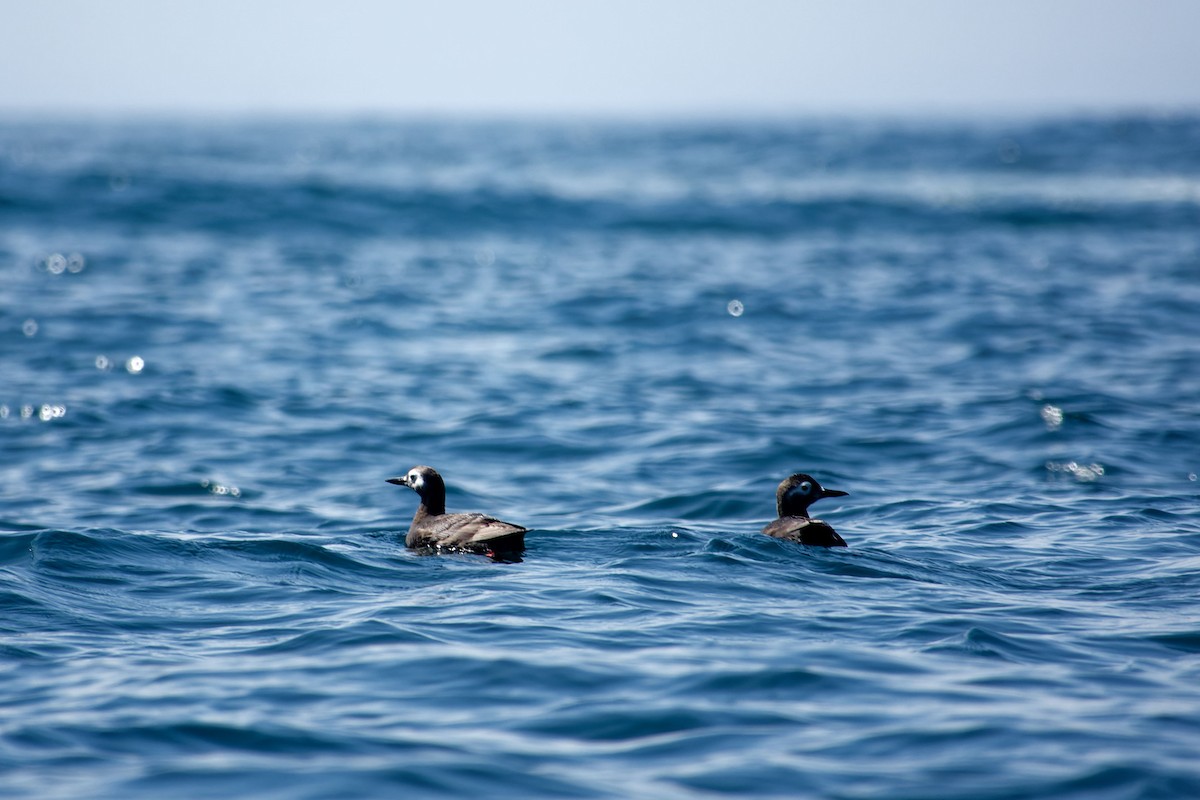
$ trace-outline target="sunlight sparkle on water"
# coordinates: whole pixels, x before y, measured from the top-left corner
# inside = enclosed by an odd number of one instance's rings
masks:
[[[744,305],[739,299],[732,299],[727,306],[727,310],[730,315],[736,317],[740,317],[744,312]]]
[[[139,356],[133,356],[127,360],[125,367],[130,374],[138,374],[143,371],[145,364],[144,360]]]
[[[1105,474],[1105,468],[1100,463],[1082,464],[1075,461],[1063,462],[1055,462],[1047,461],[1045,467],[1052,474],[1064,474],[1071,477],[1080,482],[1088,483],[1096,481]]]
[[[67,408],[63,405],[57,405],[45,404],[40,407],[38,415],[39,419],[44,422],[65,417]]]
[[[240,497],[241,493],[240,489],[235,486],[229,486],[205,479],[201,481],[201,486],[206,489],[212,494],[222,496]]]
[[[86,265],[86,258],[76,251],[66,255],[56,252],[49,255],[41,262],[46,271],[54,275],[61,275],[65,272],[76,273],[82,272]]]
[[[1053,430],[1061,427],[1064,417],[1063,410],[1051,404],[1047,404],[1042,407],[1040,414],[1041,418],[1048,429]]]
[[[46,258],[45,265],[48,272],[55,275],[61,274],[67,269],[68,263],[67,258],[60,253],[54,253]]]

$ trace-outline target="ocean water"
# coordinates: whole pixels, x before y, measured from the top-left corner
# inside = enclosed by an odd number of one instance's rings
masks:
[[[824,120],[709,122],[321,120],[6,120],[0,123],[0,798],[572,797],[577,798],[1200,798],[1200,117],[1165,116],[956,121]],[[522,562],[408,552],[402,544],[416,495],[383,481],[418,463],[436,466],[449,482],[449,509],[485,511],[531,528]],[[818,549],[763,537],[778,481],[797,470],[850,494],[813,507],[850,545]]]

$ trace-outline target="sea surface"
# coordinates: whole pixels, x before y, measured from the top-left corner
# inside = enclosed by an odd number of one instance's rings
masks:
[[[963,120],[842,119],[715,121],[300,119],[6,119],[0,122],[0,798],[983,798],[1197,798],[1200,786],[1200,116],[1163,116]],[[384,481],[422,463],[446,476],[449,509],[483,511],[530,527],[523,561],[407,552],[402,540],[418,498]],[[849,543],[846,549],[812,548],[763,536],[780,479],[799,470],[850,494],[813,506]]]

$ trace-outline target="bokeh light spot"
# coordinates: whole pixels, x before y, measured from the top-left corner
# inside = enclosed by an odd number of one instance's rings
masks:
[[[240,497],[241,493],[240,488],[223,484],[205,479],[201,481],[201,486],[209,491],[213,495],[223,496]]]
[[[66,414],[66,407],[63,405],[57,405],[45,404],[40,407],[38,414],[39,419],[44,422],[64,417]]]

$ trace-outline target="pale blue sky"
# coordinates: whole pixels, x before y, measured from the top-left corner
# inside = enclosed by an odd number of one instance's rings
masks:
[[[831,0],[822,3],[797,0],[552,0],[387,2],[380,0],[0,0],[0,112],[50,111],[155,112],[331,112],[525,114],[622,114],[1061,113],[1083,110],[1200,108],[1200,0],[1008,0]]]

